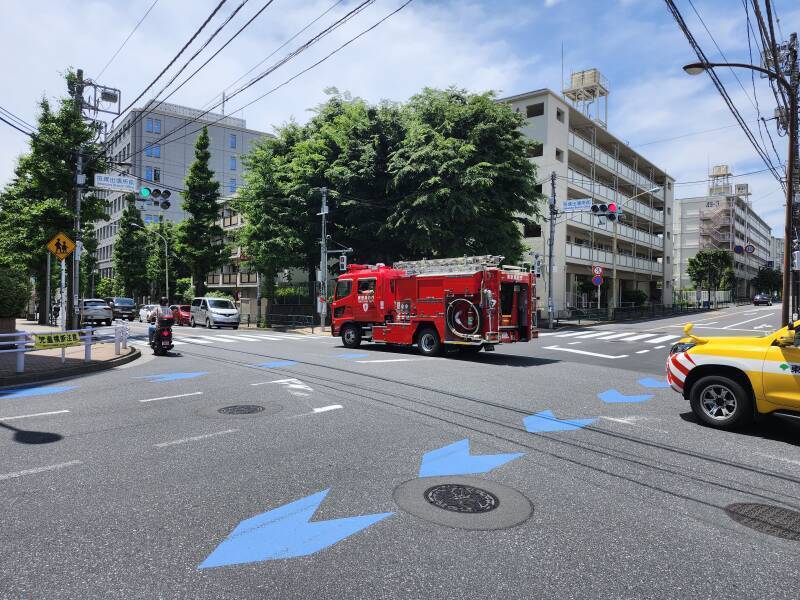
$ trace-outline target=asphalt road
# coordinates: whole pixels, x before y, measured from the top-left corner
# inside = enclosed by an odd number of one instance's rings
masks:
[[[366,345],[354,352],[329,337],[180,328],[173,357],[145,357],[117,370],[16,392],[0,391],[0,521],[4,540],[0,557],[0,598],[685,598],[796,598],[797,542],[754,530],[731,518],[725,509],[735,503],[758,503],[800,511],[799,427],[770,419],[738,434],[715,431],[697,424],[684,400],[663,385],[663,361],[671,341],[647,342],[681,331],[682,318],[568,331],[474,356],[423,358],[413,353]],[[779,311],[745,307],[698,316],[698,331],[709,336],[766,332]],[[223,414],[218,409],[236,405],[258,405],[257,414]],[[586,334],[630,334],[603,341]],[[145,327],[133,323],[133,334],[144,337]],[[440,509],[425,497],[460,511]]]

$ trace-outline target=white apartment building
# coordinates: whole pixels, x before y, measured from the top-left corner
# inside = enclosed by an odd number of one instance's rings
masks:
[[[182,207],[183,200],[180,193],[190,166],[194,160],[194,146],[203,124],[208,126],[211,158],[209,165],[220,185],[221,196],[234,194],[243,179],[241,156],[249,151],[252,144],[266,133],[246,128],[246,120],[214,113],[205,114],[200,110],[163,102],[144,113],[142,109],[134,108],[109,134],[108,154],[111,160],[120,164],[111,172],[129,174],[138,179],[141,186],[171,190],[170,206],[166,211],[154,200],[136,201],[145,223],[156,223],[162,219],[178,223],[187,215]],[[99,241],[97,254],[99,274],[105,277],[113,276],[113,247],[117,234],[119,221],[125,208],[125,194],[120,192],[107,192],[109,221],[100,221],[95,224]]]
[[[769,260],[772,264],[767,266],[783,272],[784,254],[784,237],[771,237],[771,248]]]
[[[527,245],[543,258],[545,267],[538,294],[543,301],[546,297],[547,268],[552,268],[554,309],[559,310],[570,307],[597,306],[596,291],[591,284],[593,264],[604,268],[600,297],[601,306],[623,306],[633,290],[642,290],[651,304],[672,304],[671,278],[673,178],[606,129],[606,118],[600,114],[592,115],[591,111],[602,107],[608,93],[606,82],[596,69],[572,74],[570,87],[561,96],[546,88],[502,99],[527,119],[522,133],[540,144],[530,158],[537,165],[543,194],[550,196],[550,173],[556,172],[556,206],[561,209],[565,200],[590,198],[594,204],[616,203],[622,206],[623,216],[618,222],[612,223],[589,212],[559,214],[555,228],[553,265],[547,265],[548,223],[525,230]]]
[[[695,285],[687,273],[688,261],[703,249],[722,249],[730,251],[733,255],[737,297],[748,297],[751,291],[750,281],[757,275],[759,268],[766,266],[769,260],[774,260],[775,244],[770,227],[755,211],[749,198],[750,194],[749,185],[745,183],[731,184],[732,173],[727,165],[718,165],[713,167],[709,177],[709,192],[705,196],[676,199],[673,224],[675,235],[675,252],[674,271],[675,289],[682,290],[693,289]]]

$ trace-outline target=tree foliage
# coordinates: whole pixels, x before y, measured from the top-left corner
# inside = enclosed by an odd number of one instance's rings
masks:
[[[166,295],[165,284],[166,286],[165,273],[166,266],[165,257],[165,246],[162,237],[166,239],[169,252],[169,276],[171,301],[175,296],[176,284],[179,277],[189,272],[181,260],[177,258],[174,251],[176,246],[176,227],[170,220],[146,225],[147,247],[146,274],[149,285],[149,293],[152,298],[158,298]]]
[[[782,290],[782,282],[783,280],[781,271],[775,269],[766,268],[759,270],[758,275],[751,280],[753,286],[758,292],[769,293]]]
[[[216,221],[219,211],[218,201],[220,184],[214,178],[214,173],[209,166],[210,154],[208,129],[204,127],[197,139],[195,146],[195,157],[185,181],[183,208],[188,214],[187,218],[178,225],[176,238],[177,252],[185,262],[194,279],[197,295],[203,295],[205,291],[205,280],[208,273],[224,264],[228,250],[222,242],[223,231]]]
[[[0,264],[0,318],[11,318],[20,316],[30,298],[30,281],[25,269],[18,265],[5,264]]]
[[[113,264],[115,276],[119,283],[120,293],[136,298],[147,293],[148,289],[148,283],[146,271],[146,265],[148,257],[148,247],[142,219],[139,211],[133,202],[127,202],[119,223],[118,233],[113,250]]]
[[[732,268],[733,261],[731,253],[727,250],[713,249],[705,249],[698,252],[695,257],[688,258],[687,269],[687,273],[694,283],[698,290],[705,288],[711,290],[720,289],[725,271]]]

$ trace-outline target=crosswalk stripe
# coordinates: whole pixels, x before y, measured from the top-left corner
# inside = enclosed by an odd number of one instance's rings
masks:
[[[608,333],[607,331],[603,331],[599,332],[594,332],[583,335],[577,336],[575,337],[582,339],[592,338],[604,335]]]
[[[571,337],[585,334],[587,332],[583,331],[574,331],[570,332],[561,334],[557,334],[557,337],[563,338],[567,337]]]
[[[252,336],[239,335],[237,336],[232,336],[230,337],[234,337],[239,340],[250,341],[260,341],[260,339]]]
[[[213,336],[215,340],[236,342],[241,341],[238,336],[237,336],[236,336],[214,335],[216,336]]]
[[[680,338],[682,336],[674,335],[668,335],[664,336],[649,340],[646,340],[648,343],[655,344],[671,340]]]
[[[621,341],[636,341],[645,339],[649,337],[652,337],[657,334],[638,334],[640,335],[635,335],[628,337],[622,339]]]
[[[202,344],[210,344],[213,342],[211,341],[204,340],[196,337],[187,337],[183,339],[185,339],[187,343]]]
[[[220,342],[227,343],[233,343],[237,340],[227,339],[220,336],[198,336],[196,337],[204,340],[208,340],[208,343]]]
[[[599,338],[597,339],[606,340],[625,337],[631,334],[631,332],[627,332],[623,333],[617,333]]]

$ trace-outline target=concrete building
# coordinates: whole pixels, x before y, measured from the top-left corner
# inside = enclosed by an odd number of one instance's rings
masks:
[[[128,174],[138,179],[141,186],[171,190],[170,207],[165,211],[154,201],[137,201],[145,223],[157,222],[162,219],[178,223],[185,217],[180,193],[190,166],[194,160],[194,147],[201,125],[208,124],[211,157],[210,166],[220,184],[222,196],[235,193],[243,178],[241,155],[247,153],[254,142],[265,134],[259,131],[248,129],[245,120],[213,113],[202,115],[203,111],[173,104],[163,103],[143,114],[143,109],[134,109],[108,134],[108,154],[113,161],[122,164],[113,172]],[[99,275],[106,277],[113,276],[113,248],[117,233],[119,220],[125,207],[125,193],[107,191],[106,196],[110,203],[107,213],[111,220],[96,223],[99,244],[97,254]],[[163,140],[159,139],[172,131],[176,133]]]
[[[771,248],[769,260],[772,264],[771,267],[782,272],[783,271],[784,255],[784,237],[775,237],[771,236],[770,244]]]
[[[553,298],[556,311],[571,307],[597,306],[596,289],[591,283],[593,264],[602,267],[604,280],[600,292],[600,306],[624,306],[637,295],[634,290],[642,291],[651,304],[672,304],[671,278],[673,178],[606,129],[605,104],[608,94],[607,84],[599,72],[594,69],[572,74],[570,87],[561,96],[546,88],[502,99],[525,117],[526,123],[521,132],[540,144],[529,158],[537,165],[543,193],[550,197],[550,173],[556,172],[556,203],[560,210],[565,200],[590,198],[594,204],[616,203],[623,208],[623,217],[615,224],[590,212],[560,214],[555,228],[553,265],[546,265],[548,223],[525,230],[526,244],[544,259],[545,273],[541,280],[546,284],[546,268],[553,268]],[[548,292],[541,288],[538,295],[544,300]]]
[[[750,192],[748,183],[731,184],[732,173],[727,165],[718,165],[713,167],[709,177],[709,189],[707,195],[676,200],[673,224],[675,235],[675,259],[673,276],[676,290],[691,290],[695,286],[687,272],[688,261],[703,249],[724,249],[733,253],[737,298],[750,296],[750,280],[757,275],[759,268],[766,266],[774,250],[771,229],[755,211],[749,198]]]

